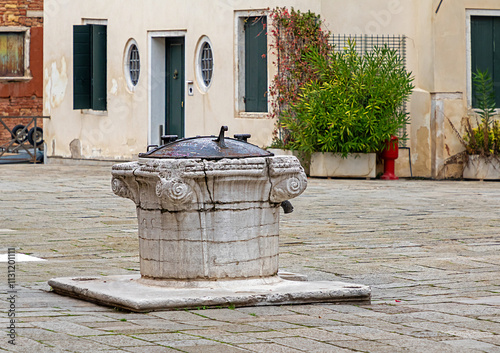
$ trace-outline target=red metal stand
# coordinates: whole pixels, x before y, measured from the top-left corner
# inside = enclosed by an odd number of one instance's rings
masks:
[[[390,140],[386,142],[386,146],[382,152],[381,156],[384,160],[384,173],[381,177],[381,179],[386,180],[396,180],[400,179],[395,175],[395,161],[398,157],[399,153],[398,144],[398,138],[392,135]]]

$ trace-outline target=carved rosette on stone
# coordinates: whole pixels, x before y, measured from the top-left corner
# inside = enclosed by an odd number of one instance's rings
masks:
[[[197,159],[163,159],[139,158],[138,162],[124,163],[113,166],[112,190],[116,195],[133,200],[137,206],[139,230],[141,273],[143,279],[169,281],[235,279],[270,277],[278,273],[279,206],[281,202],[299,196],[307,187],[307,178],[297,158],[292,156],[279,156],[213,160]]]

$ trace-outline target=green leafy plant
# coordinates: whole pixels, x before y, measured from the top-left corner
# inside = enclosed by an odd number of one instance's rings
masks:
[[[303,54],[303,59],[312,65],[317,78],[302,85],[297,101],[291,103],[291,108],[282,116],[281,124],[290,132],[290,147],[307,153],[318,152],[338,152],[344,157],[351,153],[376,152],[382,150],[384,142],[406,125],[409,119],[408,113],[402,108],[413,88],[411,73],[407,72],[401,59],[394,50],[383,47],[376,48],[372,51],[362,55],[357,52],[354,41],[345,50],[333,53],[326,57],[316,50],[311,50]]]
[[[469,117],[463,119],[465,132],[463,137],[450,120],[448,119],[451,126],[465,149],[464,153],[468,155],[480,155],[486,157],[500,156],[500,124],[498,120],[495,120],[496,112],[496,105],[493,81],[488,71],[482,71],[478,69],[473,75],[473,82],[475,90],[476,113],[475,116],[475,127],[473,127]],[[456,155],[450,158],[456,159]]]
[[[467,133],[465,137],[467,144],[466,150],[470,154],[478,154],[487,156],[500,154],[500,129],[499,122],[494,119],[496,112],[496,105],[493,81],[488,71],[482,71],[478,69],[473,75],[473,80],[476,90],[475,98],[477,103],[476,128],[471,128],[470,123],[466,125],[466,129]]]

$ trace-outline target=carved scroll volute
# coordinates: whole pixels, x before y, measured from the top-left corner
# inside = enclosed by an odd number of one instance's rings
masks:
[[[112,191],[118,196],[130,199],[137,204],[139,203],[139,188],[134,176],[134,170],[139,167],[137,162],[130,162],[126,163],[117,164],[113,165],[112,170],[112,178],[111,183]]]
[[[166,177],[160,176],[160,180],[156,183],[156,195],[163,200],[175,207],[179,207],[185,204],[193,201],[194,197],[193,187],[179,177]]]
[[[272,188],[271,186],[270,200],[271,202],[280,203],[298,196],[307,188],[307,177],[297,158],[292,156],[281,156],[277,157],[273,157],[270,163],[270,173]]]
[[[307,179],[305,175],[297,174],[295,175],[289,175],[284,178],[280,178],[280,180],[275,184],[274,182],[271,189],[270,200],[272,202],[278,203],[294,198],[298,196],[306,189],[307,185]]]
[[[133,183],[133,186],[125,181],[125,178],[121,177],[113,177],[111,182],[112,190],[118,196],[130,199],[137,204],[139,203],[138,192],[138,188],[135,184],[135,180],[130,182]]]

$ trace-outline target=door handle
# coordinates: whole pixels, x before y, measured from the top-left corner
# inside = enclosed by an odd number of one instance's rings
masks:
[[[174,72],[173,77],[174,80],[178,79],[178,73],[179,75],[177,68]]]

